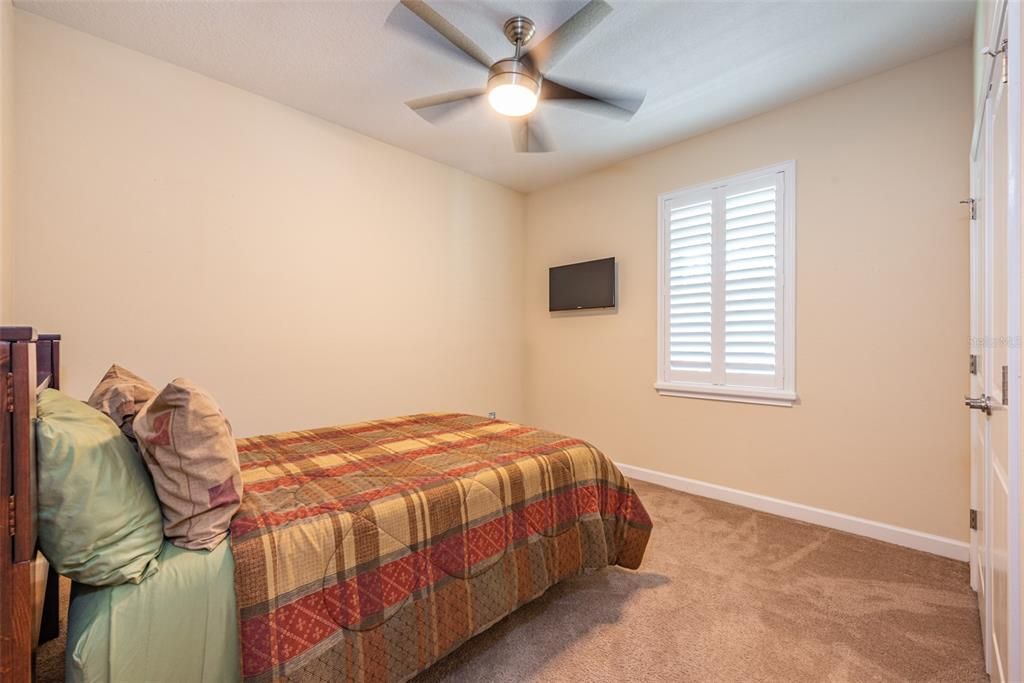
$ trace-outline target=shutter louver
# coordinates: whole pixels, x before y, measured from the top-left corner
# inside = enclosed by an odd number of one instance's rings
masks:
[[[777,316],[776,311],[777,281],[777,197],[776,186],[773,180],[761,188],[725,195],[724,209],[725,237],[725,287],[724,340],[725,372],[749,375],[774,376],[776,372],[777,344]]]
[[[667,264],[669,285],[668,320],[668,357],[671,369],[710,373],[712,361],[712,203],[710,199],[670,209],[668,231],[668,259]]]

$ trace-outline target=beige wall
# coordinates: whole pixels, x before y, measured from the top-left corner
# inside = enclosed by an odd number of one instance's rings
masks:
[[[10,310],[10,243],[12,219],[11,185],[13,181],[13,101],[14,79],[14,10],[11,0],[0,0],[0,322],[5,321]]]
[[[185,374],[210,387],[243,435],[422,410],[449,409],[497,413],[588,438],[622,462],[964,540],[968,489],[967,420],[959,400],[967,385],[967,228],[963,207],[971,113],[971,51],[966,45],[526,197],[239,90],[29,15],[14,11],[18,56],[15,68],[14,224],[13,301],[1,317],[66,334],[66,387],[84,396],[111,360],[120,362],[159,382]],[[798,241],[797,407],[781,408],[664,397],[655,394],[656,194],[788,159],[797,160]],[[551,265],[611,255],[618,257],[620,308],[613,314],[551,316],[546,310],[546,269]]]
[[[183,374],[210,388],[242,435],[427,410],[463,410],[522,419],[523,345],[522,298],[524,200],[521,195],[212,80],[22,12],[14,12],[17,45],[15,122],[17,126],[13,312],[8,318],[65,334],[66,388],[85,397],[108,365],[115,360],[160,383]]]
[[[968,194],[968,151],[972,112],[972,52],[966,45],[530,195],[527,201],[526,311],[528,420],[545,427],[587,438],[621,462],[963,540],[968,538],[966,519],[969,495],[968,417],[960,401],[967,386],[968,328],[968,229],[966,211],[957,202]],[[790,159],[797,162],[797,407],[785,408],[658,396],[652,387],[656,373],[656,196],[660,193]],[[620,308],[613,314],[555,316],[546,312],[548,266],[607,256],[618,258]]]

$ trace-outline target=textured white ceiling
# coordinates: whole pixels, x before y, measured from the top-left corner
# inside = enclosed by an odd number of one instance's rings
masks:
[[[404,106],[406,100],[445,91],[484,86],[487,71],[445,52],[430,48],[422,38],[385,22],[398,1],[366,2],[288,0],[283,2],[151,0],[15,0],[16,7],[262,95],[365,134],[522,191],[530,191],[950,47],[970,38],[974,12],[972,0],[760,0],[696,2],[609,0],[615,10],[553,69],[550,77],[575,83],[629,87],[646,91],[646,101],[632,121],[625,123],[543,102],[538,115],[557,150],[547,154],[517,154],[513,149],[507,122],[480,103],[434,127]],[[457,2],[438,0],[431,5],[497,60],[512,50],[500,31],[505,18],[522,13],[537,22],[537,42],[584,5],[586,0]]]

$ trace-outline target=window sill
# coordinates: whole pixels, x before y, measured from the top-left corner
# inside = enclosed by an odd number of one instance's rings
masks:
[[[797,400],[797,394],[792,391],[766,388],[713,386],[700,384],[657,382],[654,387],[661,396],[692,398],[788,407],[792,407]]]

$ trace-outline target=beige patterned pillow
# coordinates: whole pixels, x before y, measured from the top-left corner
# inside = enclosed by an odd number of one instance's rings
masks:
[[[134,430],[145,462],[152,476],[163,514],[164,532],[172,544],[189,549],[213,549],[226,538],[231,518],[240,506],[242,488],[238,455],[230,424],[210,394],[186,379],[178,378],[173,381],[139,411],[134,420]]]
[[[156,388],[137,375],[114,363],[105,374],[88,399],[88,405],[108,415],[128,438],[133,439],[132,422],[136,414],[146,402],[154,398],[157,393]]]

